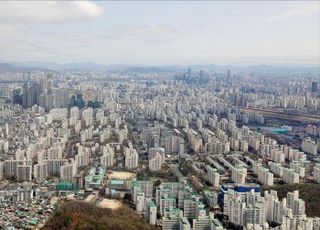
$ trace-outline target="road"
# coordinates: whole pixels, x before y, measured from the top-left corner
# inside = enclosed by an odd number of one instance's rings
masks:
[[[261,109],[257,108],[247,108],[241,107],[241,110],[245,112],[256,112],[262,115],[268,116],[271,117],[275,117],[288,120],[293,120],[305,122],[306,121],[312,122],[316,122],[316,123],[320,122],[320,117],[319,115],[305,114],[301,114],[286,112],[282,112],[278,111]]]

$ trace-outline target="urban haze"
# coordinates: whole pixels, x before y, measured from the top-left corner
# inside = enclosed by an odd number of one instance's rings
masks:
[[[25,229],[42,230],[239,230],[320,230],[320,1],[0,1],[0,229],[11,230]]]

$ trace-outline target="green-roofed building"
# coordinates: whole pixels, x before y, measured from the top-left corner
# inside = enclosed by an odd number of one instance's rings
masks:
[[[57,186],[57,189],[60,190],[66,190],[70,191],[75,190],[75,185],[69,182],[66,182],[62,181],[64,182],[59,182]]]
[[[218,201],[218,197],[217,193],[207,189],[203,191],[204,201],[208,206],[212,207],[216,205],[217,205]]]
[[[162,219],[163,223],[162,228],[164,230],[180,230],[180,220],[183,215],[183,211],[178,208],[169,208],[171,209],[167,209],[164,211],[164,215]]]

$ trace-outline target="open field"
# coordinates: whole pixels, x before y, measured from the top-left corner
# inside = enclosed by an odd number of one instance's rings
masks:
[[[98,207],[103,208],[109,208],[113,210],[117,209],[121,207],[122,207],[122,202],[118,200],[114,199],[104,199],[99,203],[97,205]]]
[[[112,173],[108,174],[107,173],[108,179],[122,179],[120,180],[130,179],[136,177],[136,174],[134,173],[122,171],[112,171]]]

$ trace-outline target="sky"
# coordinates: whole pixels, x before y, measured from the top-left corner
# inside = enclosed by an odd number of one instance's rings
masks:
[[[181,65],[200,64],[227,64],[250,65],[260,64],[283,65],[302,65],[309,66],[320,65],[320,1],[228,1],[176,1],[97,1],[41,1],[0,1],[0,60],[11,61],[39,61],[65,63],[72,62],[93,62],[101,64]]]

